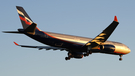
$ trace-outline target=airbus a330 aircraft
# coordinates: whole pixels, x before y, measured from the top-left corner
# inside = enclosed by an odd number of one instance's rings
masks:
[[[4,31],[4,33],[11,33],[24,34],[44,44],[48,45],[50,46],[36,46],[20,45],[15,42],[14,41],[15,45],[23,47],[32,48],[38,48],[39,50],[44,49],[48,50],[52,49],[55,50],[59,50],[63,51],[64,50],[68,52],[68,56],[64,58],[66,59],[64,60],[70,60],[72,58],[78,58],[80,59],[84,57],[89,56],[89,54],[96,53],[102,53],[109,54],[118,55],[120,56],[119,60],[122,60],[122,55],[124,55],[130,53],[130,49],[125,45],[121,43],[118,42],[108,41],[107,40],[112,33],[115,29],[119,23],[116,16],[114,17],[114,21],[105,29],[98,35],[94,38],[88,38],[76,36],[61,34],[49,32],[45,32],[37,28],[37,24],[32,21],[32,20],[25,11],[22,7],[18,6],[16,6],[18,14],[22,24],[23,28],[24,29],[18,29],[18,31]]]

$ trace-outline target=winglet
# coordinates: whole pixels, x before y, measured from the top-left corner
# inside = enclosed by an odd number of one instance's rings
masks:
[[[118,22],[117,16],[115,16],[114,19],[114,21]]]
[[[14,44],[18,46],[19,44],[18,45],[15,41]]]

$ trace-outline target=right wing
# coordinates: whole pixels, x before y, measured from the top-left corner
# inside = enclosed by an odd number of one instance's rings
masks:
[[[95,47],[104,43],[109,37],[115,29],[119,23],[116,16],[115,15],[114,20],[105,30],[102,31],[104,32],[102,32],[97,36],[95,38],[88,42],[84,45],[85,47],[88,46],[91,48]]]
[[[14,43],[15,45],[28,48],[38,48],[39,50],[43,49],[50,50],[61,50],[59,51],[68,50],[65,48],[54,47],[48,46],[32,46],[24,45],[20,45],[15,42]]]

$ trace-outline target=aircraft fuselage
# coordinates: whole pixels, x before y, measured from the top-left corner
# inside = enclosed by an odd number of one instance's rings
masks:
[[[49,32],[39,31],[37,29],[35,35],[27,34],[25,34],[32,38],[44,44],[45,44],[56,47],[66,48],[71,49],[66,51],[70,51],[77,52],[79,51],[80,52],[84,52],[88,51],[86,49],[82,49],[82,48],[87,42],[92,40],[92,38],[81,37],[77,36],[62,34]],[[125,45],[121,43],[112,41],[107,41],[103,44],[101,45],[107,46],[105,50],[101,49],[100,46],[94,49],[90,49],[92,50],[92,53],[105,53],[109,54],[122,55],[130,53],[130,49]],[[114,49],[109,49],[111,45],[112,47],[113,45]]]

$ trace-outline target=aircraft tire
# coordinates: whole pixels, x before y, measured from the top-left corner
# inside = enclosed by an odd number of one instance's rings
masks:
[[[119,58],[119,61],[122,61],[122,58]]]
[[[65,60],[70,60],[70,58],[69,57],[65,57]]]

